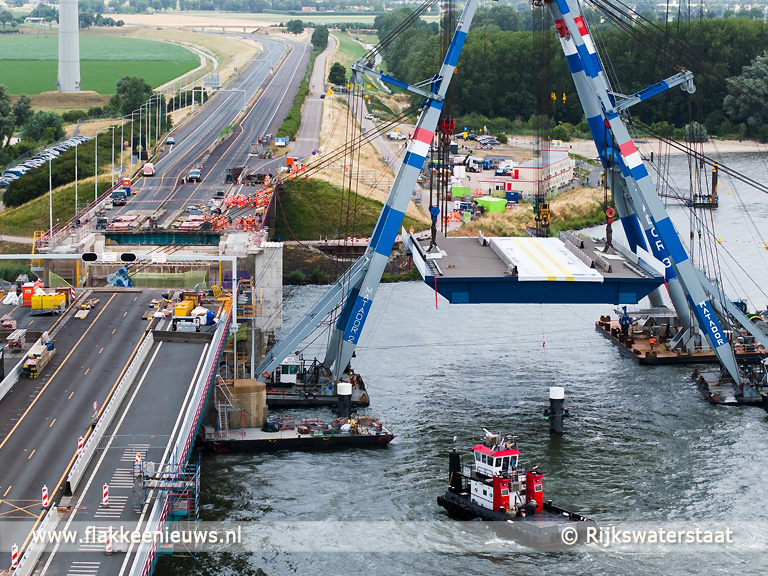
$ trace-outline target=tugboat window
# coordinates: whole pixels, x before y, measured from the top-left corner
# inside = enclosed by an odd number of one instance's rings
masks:
[[[487,464],[487,457],[484,453],[482,456],[482,460],[483,464]]]
[[[477,453],[475,453],[475,460],[478,462],[482,461],[481,460],[481,454]]]
[[[505,469],[509,467],[509,457],[504,457],[503,459],[502,468]]]

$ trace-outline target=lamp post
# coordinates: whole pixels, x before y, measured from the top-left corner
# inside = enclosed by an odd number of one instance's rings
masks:
[[[52,238],[53,233],[52,229],[53,227],[52,204],[52,160],[49,156],[48,164],[49,162],[49,234]]]
[[[78,214],[78,154],[79,142],[75,146],[75,223],[79,222],[77,216]]]
[[[129,169],[132,173],[133,160],[132,156],[133,146],[134,120],[134,115],[136,114],[136,110],[130,114],[122,117],[123,124],[121,126],[121,157],[120,162],[121,168],[121,172],[124,172],[124,152],[125,144],[123,128],[126,119],[130,118],[131,124],[130,155],[129,153],[130,161],[130,168]]]
[[[111,187],[114,188],[114,139],[116,126],[114,124],[108,128],[112,130],[112,138],[111,159]]]
[[[94,201],[98,201],[98,134],[103,131],[109,130],[110,126],[106,128],[103,128],[96,131],[95,138],[94,174],[95,178],[94,183]]]

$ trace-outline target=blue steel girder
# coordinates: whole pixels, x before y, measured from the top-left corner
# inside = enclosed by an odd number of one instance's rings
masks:
[[[660,252],[665,251],[668,255],[665,265],[673,268],[680,281],[681,288],[694,313],[699,325],[720,362],[739,386],[741,380],[736,358],[713,308],[709,295],[701,284],[697,270],[693,265],[656,191],[649,174],[636,147],[629,134],[610,91],[599,61],[595,47],[583,18],[577,0],[555,0],[549,4],[555,24],[561,37],[570,36],[575,46],[575,54],[566,54],[571,70],[575,67],[584,71],[588,89],[579,97],[594,100],[601,109],[615,145],[614,160],[620,168],[635,206],[644,206],[641,222],[651,233],[651,248]]]

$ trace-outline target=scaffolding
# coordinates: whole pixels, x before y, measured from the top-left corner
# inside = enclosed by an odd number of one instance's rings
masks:
[[[155,463],[137,459],[134,465],[134,478],[143,507],[149,500],[168,501],[168,512],[166,522],[166,533],[195,534],[199,528],[200,488],[200,454],[198,460],[185,466],[175,462],[175,452],[171,457],[169,463],[161,466]],[[186,554],[195,557],[202,549],[201,543],[192,538],[188,540],[183,537],[179,543],[161,541],[158,545],[158,554]]]

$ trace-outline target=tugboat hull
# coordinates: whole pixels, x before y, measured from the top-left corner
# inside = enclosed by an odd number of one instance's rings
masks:
[[[502,537],[508,538],[525,546],[538,549],[562,549],[579,542],[586,543],[589,528],[597,528],[594,520],[559,508],[548,502],[544,504],[544,510],[533,515],[522,517],[494,511],[471,502],[468,496],[460,495],[447,490],[444,495],[437,498],[437,503],[447,511],[450,516],[460,520],[482,520],[492,522],[492,527],[499,532]]]

